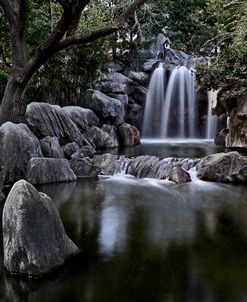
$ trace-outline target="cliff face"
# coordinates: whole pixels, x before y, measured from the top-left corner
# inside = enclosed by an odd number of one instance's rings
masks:
[[[226,146],[228,148],[242,148],[247,149],[247,95],[244,95],[238,99],[236,108],[233,109],[230,114],[228,120],[228,133],[225,140]]]

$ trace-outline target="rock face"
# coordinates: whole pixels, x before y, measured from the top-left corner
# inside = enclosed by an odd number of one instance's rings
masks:
[[[50,272],[62,265],[67,258],[78,253],[79,249],[68,237],[65,232],[60,216],[51,199],[45,193],[40,193],[30,184],[24,180],[20,180],[14,185],[9,194],[3,210],[3,237],[4,267],[12,274],[24,274],[30,276],[39,276]]]
[[[136,145],[140,143],[140,134],[136,127],[129,125],[131,124],[124,123],[119,126],[118,131],[119,138],[120,144],[121,146],[125,146],[127,147]]]
[[[41,140],[40,141],[41,149],[44,156],[44,157],[53,158],[64,158],[64,155],[59,143],[59,141],[57,137],[50,137],[48,136]]]
[[[237,103],[237,107],[231,111],[228,123],[229,127],[229,131],[226,137],[226,147],[229,148],[243,148],[247,149],[247,95],[244,96],[238,99]]]
[[[91,127],[96,126],[99,124],[99,120],[95,113],[91,110],[76,106],[67,106],[62,108],[62,111],[69,115],[70,119],[74,122],[80,131],[82,133],[83,133],[90,129]]]
[[[174,182],[179,184],[186,183],[191,181],[191,178],[188,172],[183,169],[184,168],[179,167],[175,167],[169,172],[168,179]]]
[[[243,156],[239,153],[234,151],[235,152],[223,153],[218,153],[210,155],[201,160],[198,166],[197,176],[202,179],[205,180],[220,182],[234,182],[247,183],[247,157]]]
[[[29,163],[26,178],[30,183],[35,184],[41,184],[59,182],[68,181],[72,181],[76,180],[76,176],[71,169],[69,163],[67,159],[49,158],[32,158]]]
[[[56,137],[58,138],[61,145],[74,141],[81,146],[82,144],[82,139],[81,134],[75,123],[70,119],[69,115],[58,106],[45,103],[37,103],[33,102],[27,106],[26,115],[27,124],[32,131],[37,137],[42,138],[47,136]]]
[[[42,157],[43,155],[40,146],[39,140],[35,136],[29,129],[26,124],[14,124],[10,122],[7,122],[0,127],[0,166],[2,169],[3,176],[2,174],[4,184],[5,183],[13,183],[17,180],[21,179],[25,176],[28,163],[31,158],[36,157]]]

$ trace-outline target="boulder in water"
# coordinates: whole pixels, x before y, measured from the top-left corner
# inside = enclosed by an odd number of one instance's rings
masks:
[[[188,172],[183,169],[184,168],[179,167],[175,167],[169,172],[168,179],[178,184],[186,183],[191,181],[191,178]]]
[[[82,158],[78,158],[72,157],[72,159],[70,161],[70,166],[71,168],[74,172],[77,177],[90,176],[97,176],[100,172],[100,167],[94,159],[87,157]]]
[[[35,184],[41,184],[58,182],[73,181],[77,180],[76,176],[71,169],[69,163],[68,159],[54,158],[33,158],[29,161],[26,178],[30,183]]]
[[[30,159],[36,157],[42,157],[43,155],[40,147],[40,143],[36,136],[29,129],[26,124],[16,124],[9,122],[7,122],[0,127],[0,166],[2,171],[2,175],[3,183],[13,183],[18,180],[24,177],[26,173],[27,166]]]
[[[69,257],[78,253],[79,249],[69,238],[65,232],[61,219],[57,210],[52,201],[46,194],[38,192],[32,185],[24,180],[20,180],[12,187],[5,204],[3,211],[3,239],[4,265],[8,272],[12,274],[21,274],[31,276],[40,276],[50,272],[64,264],[65,260]]]
[[[118,129],[118,134],[121,147],[122,146],[128,147],[138,145],[136,144],[140,144],[140,134],[136,127],[126,123],[124,123],[120,125]]]
[[[211,181],[220,182],[232,182],[247,183],[247,157],[242,155],[235,151],[227,153],[218,153],[210,155],[201,160],[198,166],[198,170],[197,175],[200,179]]]

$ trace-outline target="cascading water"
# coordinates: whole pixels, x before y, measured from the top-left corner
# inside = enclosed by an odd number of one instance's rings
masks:
[[[143,138],[156,138],[160,139],[175,138],[181,139],[188,138],[210,138],[214,137],[216,129],[214,131],[212,122],[216,119],[212,116],[210,102],[208,105],[208,112],[204,113],[207,116],[205,125],[198,126],[199,122],[199,106],[196,95],[196,86],[195,73],[193,69],[189,69],[184,66],[178,66],[171,71],[169,77],[166,76],[170,71],[165,71],[162,62],[153,73],[150,82],[146,99],[146,105],[144,114],[143,129],[142,134]],[[202,128],[199,132],[198,128]]]

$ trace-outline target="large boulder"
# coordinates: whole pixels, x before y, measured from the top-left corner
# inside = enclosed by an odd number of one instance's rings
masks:
[[[84,134],[85,139],[93,146],[97,149],[105,149],[119,147],[118,139],[116,133],[116,131],[114,127],[109,125],[104,125],[101,129],[97,127],[92,127],[88,132]]]
[[[114,122],[120,123],[123,119],[124,111],[124,105],[118,100],[110,97],[97,90],[88,90],[86,95],[83,101],[83,105],[88,108],[94,111],[100,118],[105,119],[109,119],[113,121]]]
[[[247,149],[247,95],[245,95],[238,99],[237,103],[237,107],[231,111],[228,122],[228,129],[229,131],[226,137],[226,147],[229,148],[243,148]]]
[[[201,160],[198,166],[198,170],[197,175],[200,179],[211,181],[222,182],[234,182],[247,183],[247,157],[242,155],[235,151],[227,153],[218,153],[210,155]]]
[[[144,85],[148,84],[149,75],[148,74],[144,72],[139,72],[131,71],[128,73],[128,77],[132,80],[141,84],[145,84]]]
[[[118,133],[120,145],[123,146],[127,147],[134,146],[138,144],[140,144],[140,134],[136,127],[126,123],[124,123],[120,125],[118,129]]]
[[[42,152],[44,156],[44,157],[53,158],[64,158],[64,155],[59,143],[59,141],[57,137],[52,137],[48,136],[40,140],[40,144]]]
[[[78,158],[72,157],[71,161],[70,159],[70,164],[71,168],[74,172],[77,177],[82,177],[89,176],[87,177],[97,176],[100,172],[100,167],[94,159],[87,157],[82,158]]]
[[[77,106],[65,106],[67,107],[63,107],[62,109],[65,113],[69,115],[70,119],[74,122],[81,132],[83,133],[90,129],[91,127],[96,126],[99,124],[99,120],[95,113],[92,110],[84,108]]]
[[[186,183],[191,181],[191,178],[188,172],[183,169],[184,168],[179,167],[175,167],[169,172],[168,177],[168,179],[178,184]]]
[[[0,127],[0,164],[3,182],[6,183],[13,183],[18,180],[25,176],[28,163],[31,158],[43,156],[40,146],[40,142],[27,126],[26,124],[16,124],[9,122],[7,122]]]
[[[30,183],[35,184],[41,184],[58,182],[73,181],[77,180],[76,176],[71,169],[69,163],[68,159],[48,158],[33,158],[29,161],[28,168],[26,178]]]
[[[8,272],[12,274],[21,274],[29,276],[39,276],[50,272],[62,265],[67,258],[78,253],[79,249],[69,238],[65,232],[61,219],[57,210],[52,201],[46,194],[38,192],[32,185],[24,180],[19,180],[12,188],[4,205],[2,225],[3,225],[3,239],[4,265]]]
[[[69,115],[60,107],[56,105],[52,105],[45,103],[41,103],[33,102],[27,106],[26,113],[26,118],[28,126],[37,137],[42,138],[49,136],[58,138],[61,145],[71,142],[76,141],[81,147],[82,143],[82,137],[80,132],[75,123],[71,119]]]

